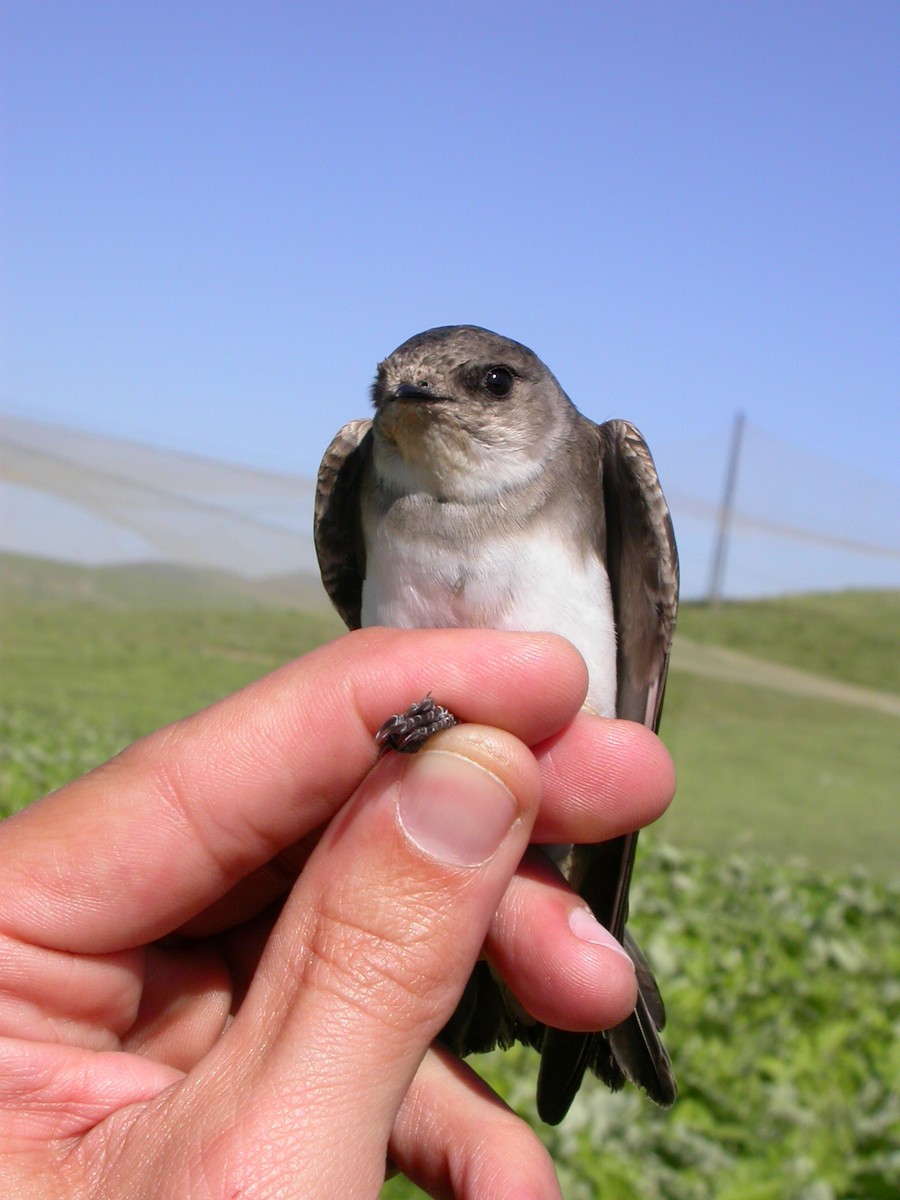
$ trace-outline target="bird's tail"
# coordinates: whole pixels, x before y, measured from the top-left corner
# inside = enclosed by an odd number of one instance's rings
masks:
[[[669,1107],[675,1100],[676,1088],[671,1062],[659,1035],[665,1024],[665,1010],[655,979],[643,954],[627,930],[622,940],[635,965],[638,982],[638,1001],[632,1014],[618,1026],[600,1033],[582,1034],[548,1028],[544,1036],[537,1090],[538,1113],[547,1124],[558,1124],[566,1115],[588,1068],[613,1091],[619,1090],[627,1079],[640,1087],[660,1106]]]

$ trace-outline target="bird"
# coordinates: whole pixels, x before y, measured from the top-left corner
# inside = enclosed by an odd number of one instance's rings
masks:
[[[678,601],[678,557],[670,515],[649,449],[637,428],[622,419],[597,424],[581,414],[541,359],[526,346],[477,325],[433,327],[408,339],[379,364],[372,388],[373,417],[345,423],[324,453],[317,479],[314,537],[322,580],[333,605],[349,629],[378,625],[406,628],[475,627],[557,633],[576,645],[588,667],[587,709],[600,716],[625,718],[658,730]],[[546,1027],[527,1015],[484,959],[478,962],[442,1039],[461,1056],[520,1041],[538,1049],[537,1114],[549,1125],[564,1119],[588,1069],[615,1091],[629,1079],[665,1108],[675,1101],[675,1075],[659,1034],[665,1023],[665,1007],[650,967],[626,926],[637,832],[601,843],[561,849],[563,873],[600,922],[623,944],[635,965],[639,994],[633,1014],[612,1030],[583,1033]]]

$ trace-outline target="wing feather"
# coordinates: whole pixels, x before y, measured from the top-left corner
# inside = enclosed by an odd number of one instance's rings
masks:
[[[618,715],[658,729],[669,657],[677,611],[679,580],[677,551],[670,515],[650,451],[637,429],[626,421],[611,421],[600,426],[606,529],[606,552],[618,637]]]
[[[362,587],[365,576],[365,550],[362,536],[359,493],[362,473],[371,457],[371,420],[361,419],[352,421],[342,427],[325,452],[318,472],[314,521],[314,540],[323,584],[334,606],[349,629],[359,629],[361,622]]]

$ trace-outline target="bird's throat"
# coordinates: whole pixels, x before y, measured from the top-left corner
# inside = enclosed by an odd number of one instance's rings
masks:
[[[496,461],[492,470],[482,446],[469,432],[431,406],[407,403],[391,405],[391,411],[380,414],[375,424],[374,466],[379,477],[401,493],[427,493],[440,500],[470,501],[496,490]]]

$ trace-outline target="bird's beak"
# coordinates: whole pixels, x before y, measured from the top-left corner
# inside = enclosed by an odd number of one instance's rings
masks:
[[[440,398],[428,384],[400,383],[390,395],[391,399],[406,401],[432,402]]]

